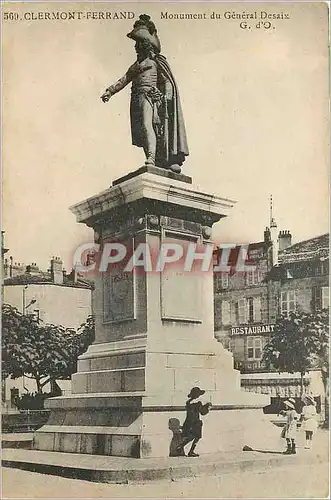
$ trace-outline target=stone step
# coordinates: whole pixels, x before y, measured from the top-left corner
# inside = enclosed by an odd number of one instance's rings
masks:
[[[131,392],[117,392],[82,394],[74,394],[67,396],[62,396],[51,398],[45,401],[45,406],[47,409],[58,408],[66,409],[67,408],[97,408],[95,407],[104,408],[133,406],[140,407],[141,405],[141,400],[144,395],[144,391],[135,391]]]
[[[251,470],[264,470],[268,468],[294,466],[301,464],[311,465],[321,463],[327,463],[328,459],[327,445],[318,452],[299,449],[297,455],[284,455],[279,452],[257,451],[210,454],[206,454],[196,458],[186,457],[154,458],[140,459],[92,455],[28,450],[5,449],[2,453],[2,467],[8,467],[64,477],[79,479],[95,482],[118,483],[143,482],[162,479],[173,480],[205,474],[212,474],[237,472]]]
[[[134,367],[132,368],[118,368],[103,370],[92,370],[88,372],[79,372],[72,375],[72,393],[75,394],[98,393],[107,392],[122,392],[143,391],[145,388],[145,369]]]
[[[31,449],[33,440],[33,433],[29,432],[21,433],[14,433],[2,434],[1,439],[1,444],[3,449],[6,448],[26,448]]]

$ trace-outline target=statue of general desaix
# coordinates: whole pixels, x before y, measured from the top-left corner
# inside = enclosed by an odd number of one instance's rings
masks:
[[[188,154],[187,142],[184,122],[177,85],[167,61],[161,53],[161,47],[156,28],[149,16],[144,14],[134,24],[133,30],[126,35],[135,42],[135,48],[137,55],[137,60],[116,83],[108,87],[101,97],[103,102],[108,102],[111,97],[132,82],[130,110],[132,141],[133,145],[143,148],[146,156],[145,164],[149,166],[156,166],[177,172],[181,172],[181,166]]]

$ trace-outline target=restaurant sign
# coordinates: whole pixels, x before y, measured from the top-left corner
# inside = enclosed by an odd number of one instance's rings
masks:
[[[238,327],[232,327],[231,330],[231,334],[234,335],[255,335],[268,334],[273,332],[274,330],[275,325],[273,324],[267,324],[265,325],[250,325]]]

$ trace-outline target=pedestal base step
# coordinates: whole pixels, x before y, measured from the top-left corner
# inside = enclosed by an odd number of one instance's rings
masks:
[[[33,433],[10,433],[8,434],[2,434],[1,438],[1,442],[2,448],[24,448],[31,449],[33,444],[33,437],[34,437]]]
[[[40,451],[5,449],[2,453],[2,466],[46,474],[95,482],[114,483],[146,482],[152,480],[158,480],[162,479],[173,480],[207,474],[227,473],[250,470],[259,470],[278,466],[282,467],[301,464],[328,463],[328,450],[327,439],[325,439],[325,447],[319,447],[319,451],[310,453],[303,449],[299,449],[297,455],[284,455],[279,451],[267,451],[263,450],[247,452],[240,451],[229,453],[207,454],[196,458],[184,457],[136,459],[132,458],[111,457]]]

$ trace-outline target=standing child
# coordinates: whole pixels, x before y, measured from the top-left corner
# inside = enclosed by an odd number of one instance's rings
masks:
[[[297,423],[299,416],[296,411],[294,404],[290,401],[285,401],[284,404],[286,409],[281,412],[286,415],[286,422],[284,430],[284,437],[287,443],[287,448],[284,454],[296,454],[296,443],[297,427]]]
[[[198,387],[193,387],[188,395],[188,399],[186,403],[186,418],[182,427],[182,435],[183,439],[181,443],[177,448],[177,452],[181,455],[185,455],[184,448],[186,445],[192,441],[192,444],[188,454],[189,457],[196,457],[200,456],[194,452],[195,448],[202,435],[202,422],[199,415],[206,415],[211,407],[211,403],[204,404],[199,398],[206,392]]]
[[[302,426],[305,432],[306,436],[306,440],[305,449],[311,449],[312,443],[313,434],[317,429],[317,417],[316,404],[313,397],[309,396],[304,396],[304,405],[302,411]]]

